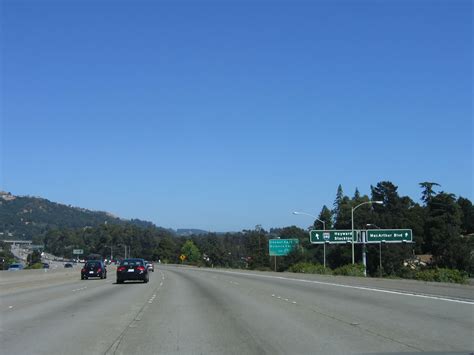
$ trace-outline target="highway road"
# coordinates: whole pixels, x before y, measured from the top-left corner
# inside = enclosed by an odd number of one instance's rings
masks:
[[[411,353],[426,352],[444,354],[467,354],[474,351],[474,288],[470,286],[424,283],[411,281],[350,278],[295,274],[154,265],[156,269],[148,284],[136,283],[115,285],[114,268],[109,268],[109,277],[104,280],[80,280],[79,266],[72,270],[28,270],[0,273],[0,354],[353,354],[376,353]]]

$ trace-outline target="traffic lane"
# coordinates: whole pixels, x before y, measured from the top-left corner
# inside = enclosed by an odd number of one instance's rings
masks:
[[[28,319],[31,315],[35,315],[49,311],[47,307],[43,308],[44,305],[52,302],[61,302],[61,298],[66,298],[73,297],[75,292],[82,292],[86,289],[91,292],[95,288],[104,286],[112,281],[111,275],[109,270],[107,279],[96,278],[87,280],[80,280],[80,269],[73,272],[69,271],[65,272],[50,273],[46,276],[39,274],[22,275],[20,284],[16,283],[8,283],[3,285],[1,289],[0,316],[3,321],[15,320],[19,321]]]
[[[396,352],[417,350],[407,345],[365,332],[357,326],[333,317],[328,317],[309,310],[303,305],[290,299],[285,299],[266,289],[266,285],[261,283],[251,283],[239,278],[222,278],[218,275],[191,269],[165,267],[166,287],[159,292],[157,298],[136,326],[127,330],[120,344],[115,350],[116,354],[138,353],[143,354],[170,354],[195,353],[218,354],[291,354],[368,352],[381,349]]]
[[[0,297],[4,297],[7,295],[14,295],[22,292],[26,292],[35,289],[49,288],[55,285],[59,285],[69,283],[71,284],[80,279],[80,271],[83,265],[72,268],[53,269],[31,270],[24,270],[13,272],[2,272],[0,280]],[[114,277],[116,268],[114,267],[109,267],[107,271],[108,276],[113,275]]]
[[[42,303],[40,307],[30,307],[27,312],[12,312],[8,319],[2,318],[2,350],[6,353],[65,354],[104,353],[111,347],[120,335],[148,302],[152,295],[160,285],[159,277],[151,277],[149,283],[128,283],[119,285],[111,283],[102,283],[102,287],[90,288]],[[89,284],[93,282],[85,281],[81,284]]]
[[[87,289],[91,290],[95,288],[100,287],[113,282],[111,278],[103,279],[91,279],[81,281],[79,275],[68,275],[67,279],[60,278],[59,280],[55,279],[42,280],[40,288],[37,283],[33,282],[31,286],[25,285],[21,288],[16,287],[1,295],[0,310],[0,317],[8,317],[9,311],[13,309],[28,313],[30,311],[29,307],[36,307],[41,309],[43,303],[50,302],[63,297],[68,297],[72,294]]]
[[[470,351],[474,348],[472,338],[474,326],[473,317],[473,304],[453,302],[435,298],[419,298],[404,294],[381,293],[365,289],[342,287],[323,284],[314,284],[299,280],[293,280],[273,278],[260,278],[253,275],[223,273],[193,269],[188,270],[197,274],[201,280],[210,278],[220,280],[229,285],[243,288],[247,290],[249,296],[263,299],[269,295],[273,298],[285,303],[296,304],[308,312],[327,319],[331,319],[358,328],[363,332],[365,338],[379,337],[393,343],[398,343],[414,350],[435,351]],[[373,351],[378,349],[368,349]]]
[[[316,283],[304,280],[297,280],[274,278],[262,278],[251,275],[240,275],[236,278],[230,273],[221,274],[221,277],[248,281],[247,285],[253,289],[268,292],[274,290],[281,291],[283,299],[294,298],[309,310],[321,315],[356,325],[368,333],[400,342],[416,349],[428,351],[465,351],[474,349],[472,338],[474,326],[473,317],[474,303],[467,303],[435,297],[431,298],[414,296],[411,294],[379,292],[379,289],[360,288],[356,286]]]
[[[74,274],[76,277],[79,273],[79,271],[72,269],[62,269],[58,270],[46,269],[40,270],[23,270],[12,272],[6,271],[0,273],[0,294],[14,290],[17,287],[24,285],[27,287],[34,287],[35,283],[41,285],[42,283],[61,282],[72,279]]]
[[[385,290],[416,293],[426,295],[434,295],[474,301],[474,286],[470,285],[465,285],[450,283],[428,282],[413,280],[399,279],[369,278],[325,275],[283,272],[264,272],[248,270],[235,270],[212,268],[213,269],[203,268],[199,269],[206,270],[221,271],[227,273],[238,273],[245,272],[246,274],[263,275],[267,277],[274,277],[296,279],[334,283],[352,286],[356,286],[374,288],[379,288]],[[188,266],[173,265],[173,267],[182,267],[187,268]]]

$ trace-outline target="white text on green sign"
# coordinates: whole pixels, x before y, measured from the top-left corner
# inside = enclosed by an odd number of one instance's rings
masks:
[[[299,239],[270,239],[269,242],[269,255],[272,256],[285,256],[287,255],[297,247],[299,243]]]
[[[375,230],[367,230],[367,243],[380,242],[388,242],[386,243],[395,242],[412,242],[412,229],[377,229]]]
[[[333,243],[347,243],[353,241],[351,240],[352,230],[310,230],[310,242],[314,244]],[[355,230],[354,233],[355,235]]]

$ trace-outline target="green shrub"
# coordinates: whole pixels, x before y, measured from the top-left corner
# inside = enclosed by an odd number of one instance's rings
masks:
[[[324,266],[320,264],[314,264],[307,262],[301,262],[291,266],[288,270],[288,271],[296,273],[318,274],[332,274],[332,272],[330,268],[324,268]]]
[[[408,279],[415,279],[415,278],[417,271],[418,270],[412,269],[409,267],[403,266],[397,273],[396,275],[401,278]]]
[[[414,276],[414,277],[416,280],[427,281],[435,281],[435,277],[436,277],[434,269],[427,269],[425,270],[421,270],[416,272]]]
[[[452,283],[458,283],[463,284],[467,283],[468,279],[467,273],[455,269],[439,268],[435,268],[433,269],[428,269],[417,271],[415,275],[415,279],[425,281],[443,282]]]
[[[35,263],[33,264],[28,266],[24,269],[41,269],[43,268],[43,264],[41,263]]]
[[[464,284],[467,283],[468,279],[468,275],[466,272],[455,269],[440,268],[438,269],[437,270],[437,281],[442,282],[447,282]]]
[[[337,268],[333,270],[333,274],[335,275],[352,276],[364,276],[364,269],[365,271],[364,265],[360,264],[349,264]]]

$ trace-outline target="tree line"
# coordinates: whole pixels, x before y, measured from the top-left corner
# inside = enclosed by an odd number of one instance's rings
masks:
[[[351,229],[351,209],[362,202],[382,200],[383,204],[366,204],[357,209],[354,215],[354,228],[359,229],[380,228],[384,229],[407,228],[413,230],[415,244],[391,244],[382,246],[383,260],[381,271],[379,267],[379,245],[368,245],[368,261],[367,270],[369,275],[399,275],[404,272],[403,261],[413,258],[413,254],[431,254],[433,266],[462,270],[474,275],[474,263],[473,258],[474,208],[470,200],[444,191],[435,191],[441,187],[433,182],[421,182],[421,203],[414,202],[410,197],[399,195],[397,186],[387,180],[370,187],[371,195],[361,195],[357,188],[352,197],[347,196],[339,184],[332,208],[323,205],[317,219],[324,221],[326,229]],[[168,230],[152,226],[103,224],[98,226],[73,229],[55,228],[33,239],[35,244],[44,244],[47,251],[56,255],[73,258],[72,249],[83,249],[85,254],[96,253],[106,257],[124,257],[126,247],[132,256],[169,263],[181,263],[180,255],[185,255],[185,262],[205,266],[258,269],[265,270],[274,267],[268,251],[268,240],[272,238],[298,238],[301,246],[289,255],[278,259],[277,268],[281,271],[287,270],[293,265],[300,262],[323,263],[323,246],[310,244],[308,231],[294,226],[265,230],[257,226],[255,229],[221,235],[211,233],[186,237],[178,237]],[[327,263],[330,268],[336,268],[352,263],[351,247],[347,245],[328,245],[326,255]],[[356,245],[356,261],[361,262],[361,245]],[[316,219],[311,228],[322,229],[322,223]]]

